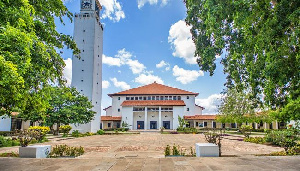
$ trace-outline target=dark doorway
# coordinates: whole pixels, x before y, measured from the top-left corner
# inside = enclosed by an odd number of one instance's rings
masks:
[[[157,129],[157,121],[150,121],[150,129]]]
[[[213,122],[213,128],[216,128],[216,122]]]
[[[222,128],[225,128],[225,123],[222,123]]]
[[[22,119],[14,118],[12,118],[11,121],[11,130],[18,130],[22,129]]]
[[[137,129],[144,129],[144,121],[137,121]]]
[[[166,129],[170,129],[170,121],[163,121],[163,127]]]

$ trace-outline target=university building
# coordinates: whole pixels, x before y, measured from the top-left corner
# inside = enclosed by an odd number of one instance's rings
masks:
[[[159,129],[163,127],[166,129],[177,129],[179,125],[178,120],[178,116],[185,119],[188,122],[187,127],[204,128],[237,128],[237,123],[218,123],[216,120],[216,115],[203,115],[202,113],[203,107],[195,104],[195,98],[197,97],[198,93],[191,92],[171,87],[154,82],[154,83],[136,88],[131,89],[112,94],[108,94],[112,99],[112,105],[104,109],[107,115],[101,117],[101,124],[103,129],[120,128],[123,123],[127,123],[130,130],[144,130]],[[254,129],[276,129],[283,128],[286,126],[276,122],[270,123],[251,123]]]
[[[195,104],[195,97],[199,94],[167,86],[154,82],[154,83],[147,85],[112,94],[108,94],[112,99],[112,105],[104,109],[106,112],[106,116],[101,116],[102,127],[105,129],[112,128],[119,128],[123,122],[128,124],[130,130],[147,129],[158,129],[163,126],[166,129],[175,129],[179,126],[178,120],[178,116],[183,118],[190,117],[202,117],[209,120],[216,118],[206,115],[202,115],[202,111],[204,108]],[[190,125],[197,124],[194,120],[190,120]]]

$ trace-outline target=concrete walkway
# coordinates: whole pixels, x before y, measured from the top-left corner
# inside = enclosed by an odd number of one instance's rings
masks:
[[[68,170],[73,171],[84,171],[89,170],[96,171],[120,171],[124,170],[133,171],[138,171],[142,170],[147,171],[171,171],[175,170],[181,171],[186,170],[190,171],[223,170],[241,170],[245,171],[250,170],[255,170],[259,171],[264,170],[291,170],[300,171],[300,156],[284,156],[280,157],[230,157],[208,158],[183,157],[171,158],[108,158],[86,159],[33,159],[11,158],[0,158],[0,171],[32,171],[30,170],[39,171],[37,170],[45,171],[51,171],[55,170],[60,171],[64,171]]]
[[[199,134],[164,134],[149,132],[141,132],[141,134],[123,135],[99,135],[70,139],[52,138],[50,142],[43,143],[54,146],[58,144],[66,144],[72,146],[83,146],[85,149],[85,154],[73,159],[35,159],[13,158],[0,158],[0,170],[78,170],[82,171],[89,170],[151,170],[151,171],[158,170],[247,170],[300,170],[300,156],[264,157],[255,156],[255,154],[266,154],[275,151],[279,151],[283,150],[282,148],[243,142],[241,136],[226,136],[222,141],[222,155],[227,156],[237,156],[235,157],[203,158],[189,157],[176,157],[164,158],[164,148],[168,145],[172,146],[175,144],[185,149],[189,152],[190,147],[195,147],[195,143],[201,142],[205,142],[204,136]],[[7,152],[18,152],[18,147],[6,147],[0,149],[0,153]]]

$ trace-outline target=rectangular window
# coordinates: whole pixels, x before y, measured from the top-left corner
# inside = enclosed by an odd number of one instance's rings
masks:
[[[148,96],[147,100],[151,100],[151,96]]]
[[[159,100],[159,96],[156,96],[156,100]]]
[[[130,100],[134,100],[134,97],[130,97]]]
[[[189,111],[189,108],[187,108],[187,111]]]
[[[118,112],[120,112],[120,109],[118,109]]]
[[[138,97],[135,97],[135,100],[138,100]]]
[[[181,96],[178,96],[178,100],[181,100]]]
[[[173,100],[177,100],[177,96],[173,96]]]
[[[118,97],[118,100],[120,100],[120,97]]]
[[[160,100],[164,100],[164,96],[160,96]]]
[[[198,127],[199,126],[197,121],[196,123],[196,127]]]
[[[139,97],[139,100],[142,100],[143,97]]]
[[[128,97],[126,97],[126,100],[130,100],[130,98]]]
[[[152,100],[155,100],[155,96],[152,96]]]
[[[169,96],[169,100],[172,100],[172,96]]]
[[[165,96],[165,100],[169,100],[168,96]]]
[[[108,128],[110,128],[111,127],[111,123],[108,123]]]
[[[204,127],[207,127],[207,122],[204,122]]]
[[[189,96],[187,96],[187,99],[189,99]]]
[[[143,97],[143,100],[147,100],[147,97]]]

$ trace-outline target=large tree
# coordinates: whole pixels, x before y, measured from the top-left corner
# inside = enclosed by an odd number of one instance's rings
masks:
[[[93,106],[86,96],[81,95],[75,88],[63,87],[50,87],[47,88],[51,95],[49,102],[50,106],[47,109],[45,118],[42,118],[41,116],[33,114],[31,115],[25,115],[24,117],[33,121],[43,121],[43,124],[51,127],[55,124],[57,124],[57,132],[58,132],[60,124],[68,125],[69,124],[84,124],[90,122],[94,118],[95,112],[91,110]]]
[[[247,122],[252,122],[255,116],[255,112],[253,104],[254,102],[249,96],[248,94],[244,92],[240,92],[236,91],[236,89],[232,88],[234,89],[229,89],[222,99],[221,100],[221,104],[218,109],[219,110],[219,114],[217,118],[217,120],[223,123],[236,123],[241,124]]]
[[[45,114],[50,96],[49,92],[45,89],[52,82],[56,82],[61,85],[65,84],[62,75],[65,64],[57,50],[66,46],[74,50],[76,54],[79,52],[75,43],[70,36],[62,34],[57,32],[54,20],[55,17],[60,18],[62,23],[62,17],[65,16],[72,20],[72,15],[64,5],[62,0],[0,0],[0,89],[0,116],[5,114],[10,115],[13,109],[20,109],[24,114],[33,112],[42,116]]]
[[[300,0],[242,0],[238,1],[228,0],[185,0],[187,11],[186,23],[192,26],[191,31],[196,47],[195,55],[201,70],[206,71],[213,75],[216,68],[216,55],[225,54],[221,62],[224,66],[224,71],[227,75],[226,87],[230,88],[235,87],[239,92],[246,90],[251,94],[251,98],[260,99],[260,102],[265,104],[269,109],[278,109],[283,107],[291,100],[295,100],[299,97],[300,91],[300,56],[299,52],[300,22]]]

